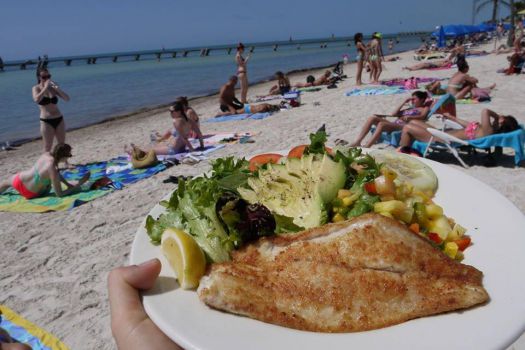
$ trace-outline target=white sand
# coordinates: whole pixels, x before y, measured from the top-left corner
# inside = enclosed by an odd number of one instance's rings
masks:
[[[115,349],[110,330],[106,283],[107,273],[111,268],[127,263],[131,244],[138,226],[149,211],[174,185],[161,182],[170,175],[195,175],[207,170],[209,166],[205,161],[195,166],[183,165],[171,168],[164,172],[70,211],[41,214],[0,213],[2,250],[0,270],[0,301],[33,322],[55,334],[73,349]],[[337,138],[352,140],[367,117],[373,113],[390,113],[407,95],[359,97],[344,97],[343,92],[353,87],[355,79],[355,65],[347,65],[344,71],[349,77],[335,89],[302,94],[302,107],[279,113],[264,120],[201,124],[205,133],[221,131],[236,132],[250,131],[258,133],[253,144],[240,144],[230,145],[211,156],[218,157],[229,155],[244,156],[257,153],[288,148],[308,141],[308,134],[325,123],[332,142]],[[151,130],[164,130],[171,126],[167,111],[161,111],[110,122],[74,131],[68,134],[68,142],[73,145],[74,163],[89,162],[108,159],[122,153],[123,145],[130,142],[147,144]],[[496,69],[508,66],[505,55],[469,59],[472,74],[480,79],[480,86],[487,86],[494,82],[498,84],[490,104],[458,105],[458,116],[470,120],[479,120],[481,110],[487,107],[502,113],[515,115],[521,123],[525,123],[523,111],[523,77],[497,74]],[[523,168],[513,168],[513,157],[507,156],[503,165],[492,168],[477,165],[465,170],[451,157],[444,159],[450,165],[475,177],[493,187],[513,202],[521,211],[525,213],[525,192]],[[24,145],[15,151],[0,153],[0,173],[2,178],[29,167],[40,154],[41,143],[37,141]],[[400,62],[387,63],[382,78],[418,76],[450,77],[455,70],[406,72],[401,70],[401,66],[415,64],[411,53],[404,53]],[[216,96],[195,100],[192,104],[203,120],[216,113],[218,101]],[[271,84],[265,83],[250,88],[249,95],[264,94]],[[292,82],[302,81],[309,72],[291,76]]]

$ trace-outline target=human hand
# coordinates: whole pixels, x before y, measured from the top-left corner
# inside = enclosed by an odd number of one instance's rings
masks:
[[[51,82],[49,79],[45,81],[43,85],[43,90],[48,90],[51,86]]]
[[[136,349],[181,349],[178,345],[171,341],[153,322],[146,313],[140,299],[139,290],[146,290],[152,288],[156,279],[160,273],[161,265],[159,259],[153,259],[139,265],[135,265],[116,268],[109,273],[108,280],[108,284],[111,319],[111,329],[116,342],[119,349],[133,350]]]

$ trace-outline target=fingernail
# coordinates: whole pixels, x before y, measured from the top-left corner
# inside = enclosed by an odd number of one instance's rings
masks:
[[[151,266],[152,265],[156,264],[158,260],[157,258],[153,258],[153,259],[146,261],[138,265],[138,266],[143,267]]]

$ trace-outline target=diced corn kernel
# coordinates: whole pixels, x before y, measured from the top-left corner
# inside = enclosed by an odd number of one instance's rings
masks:
[[[444,253],[452,259],[456,259],[455,258],[458,252],[458,246],[456,243],[452,242],[449,242],[445,244]]]
[[[381,167],[381,172],[387,179],[394,180],[397,178],[397,175],[393,170],[386,166],[382,166],[384,167]]]
[[[333,209],[332,209],[334,213],[339,213],[339,212],[341,208],[339,207],[333,207]]]
[[[406,209],[406,205],[402,202],[398,200],[389,200],[391,201],[382,202],[378,202],[374,204],[374,211],[377,213],[387,212],[390,213],[395,216],[399,214]]]
[[[436,219],[443,216],[443,209],[439,206],[435,204],[430,204],[426,205],[426,212],[429,218],[432,219]]]
[[[355,201],[352,197],[349,196],[347,197],[342,198],[342,202],[344,207],[348,207],[353,204],[354,200]]]
[[[407,224],[412,222],[413,217],[414,213],[414,209],[411,207],[406,207],[402,212],[396,215],[394,215],[396,218],[402,221]]]
[[[345,217],[343,216],[339,213],[338,213],[334,215],[332,221],[335,222],[340,222],[345,220]]]
[[[344,189],[339,189],[337,197],[340,199],[344,199],[342,198],[348,197],[352,195],[352,192],[350,190]]]
[[[462,252],[458,250],[457,254],[456,252],[455,260],[460,261],[462,261],[464,259],[464,255],[463,252]]]

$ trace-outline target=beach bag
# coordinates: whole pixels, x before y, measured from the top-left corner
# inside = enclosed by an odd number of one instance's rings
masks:
[[[147,168],[157,164],[158,160],[154,151],[155,150],[151,150],[147,153],[137,148],[134,148],[132,153],[131,156],[131,162],[134,168],[138,169]]]

